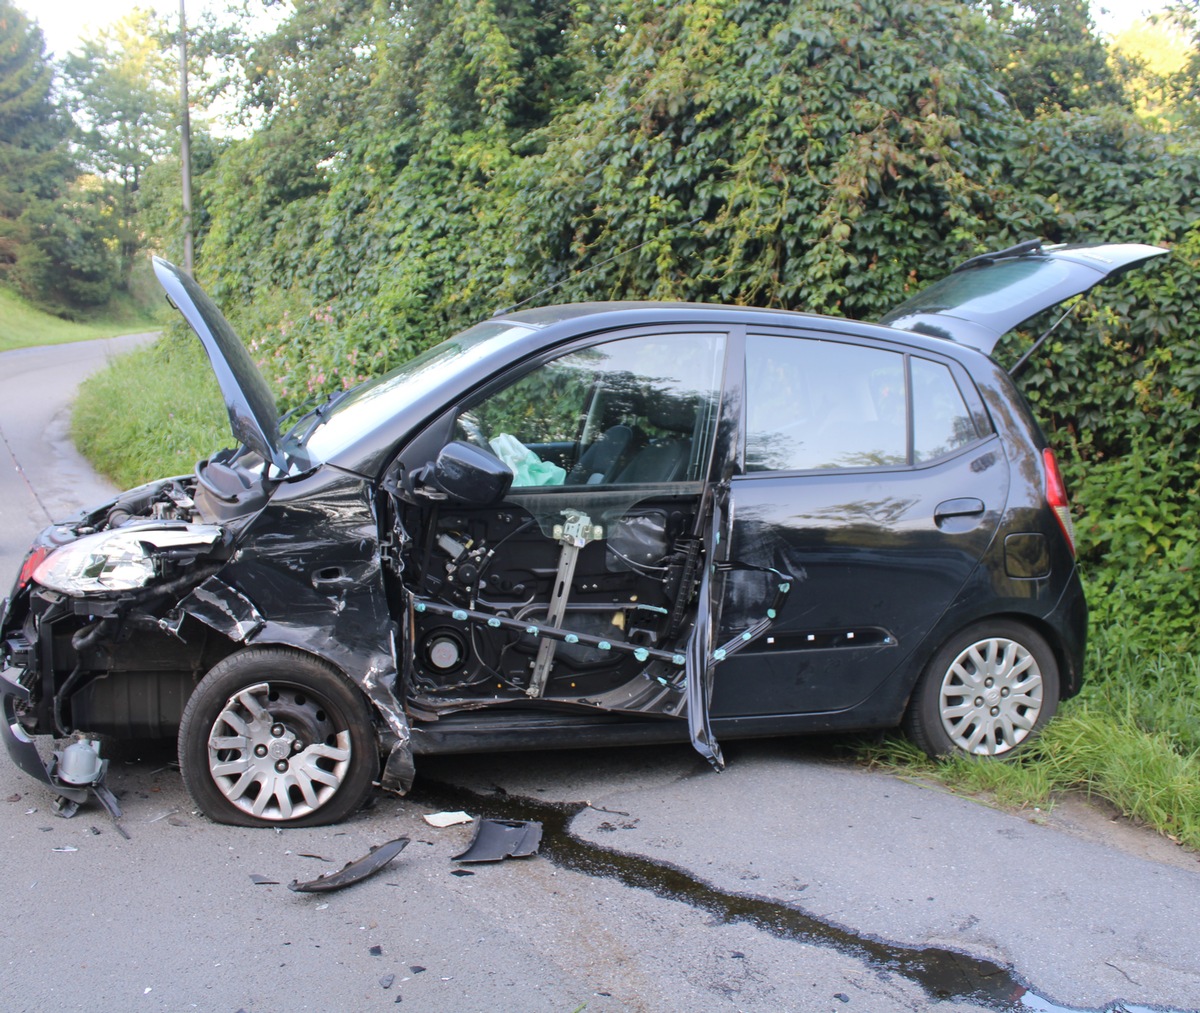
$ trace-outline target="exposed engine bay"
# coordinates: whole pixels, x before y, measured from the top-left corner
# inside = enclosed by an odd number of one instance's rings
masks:
[[[174,610],[182,598],[221,569],[230,556],[237,529],[268,498],[258,462],[226,452],[200,464],[195,475],[161,480],[133,489],[73,522],[46,529],[31,549],[20,573],[8,611],[2,651],[6,667],[24,671],[23,680],[33,702],[18,719],[31,730],[62,736],[76,730],[133,738],[155,738],[175,734],[184,702],[197,681],[230,647],[222,638],[210,638],[202,622],[181,635],[182,615]]]

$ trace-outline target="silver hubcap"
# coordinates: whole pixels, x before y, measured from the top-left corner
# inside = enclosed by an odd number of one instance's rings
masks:
[[[970,645],[951,664],[942,681],[939,704],[942,725],[954,744],[965,752],[978,755],[997,755],[1011,750],[1030,734],[1041,712],[1043,701],[1042,676],[1033,655],[1020,643],[1004,638],[987,638]]]
[[[351,757],[350,731],[336,729],[322,701],[299,687],[261,683],[246,688],[229,698],[212,726],[208,742],[208,763],[213,779],[224,796],[240,810],[266,820],[289,820],[307,815],[328,802],[337,791],[347,773]]]

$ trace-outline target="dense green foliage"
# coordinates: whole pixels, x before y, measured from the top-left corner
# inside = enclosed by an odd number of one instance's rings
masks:
[[[57,199],[65,192],[75,172],[67,147],[69,122],[53,100],[53,70],[45,55],[42,33],[8,0],[0,0],[0,280],[22,286],[30,295],[42,295],[40,264],[47,254],[47,220],[57,215]]]

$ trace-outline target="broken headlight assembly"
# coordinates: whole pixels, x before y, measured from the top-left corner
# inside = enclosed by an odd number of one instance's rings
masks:
[[[125,528],[88,535],[52,551],[33,571],[33,580],[41,586],[70,595],[128,591],[143,587],[160,574],[158,558],[163,551],[175,549],[197,549],[209,547],[221,536],[221,529],[211,524],[175,528]]]

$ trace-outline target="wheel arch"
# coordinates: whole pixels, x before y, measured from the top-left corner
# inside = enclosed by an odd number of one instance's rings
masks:
[[[1081,687],[1083,643],[1077,652],[1071,650],[1059,627],[1048,618],[1016,610],[1007,610],[959,618],[953,625],[946,626],[924,654],[924,661],[914,667],[914,673],[904,703],[902,713],[907,712],[929,660],[935,658],[949,642],[971,627],[991,621],[1015,623],[1027,627],[1043,639],[1052,651],[1059,672],[1060,686],[1060,699],[1065,699],[1078,693]]]

